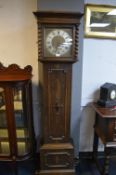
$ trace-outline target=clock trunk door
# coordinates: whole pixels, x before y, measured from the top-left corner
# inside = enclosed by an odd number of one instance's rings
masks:
[[[45,64],[44,67],[44,77],[46,77],[44,80],[45,85],[44,94],[45,101],[44,102],[44,123],[46,127],[44,129],[44,138],[45,143],[52,142],[52,143],[59,142],[59,143],[63,142],[67,142],[69,138],[69,127],[70,120],[69,122],[70,110],[70,94],[71,86],[70,82],[71,74],[71,66],[68,64],[55,64],[51,63],[53,64]]]

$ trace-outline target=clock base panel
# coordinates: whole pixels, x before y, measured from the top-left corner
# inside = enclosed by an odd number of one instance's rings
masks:
[[[64,170],[59,170],[55,169],[57,170],[42,170],[35,173],[35,175],[75,175],[75,170],[74,169]]]
[[[47,144],[43,144],[40,148],[40,171],[35,174],[40,175],[51,175],[73,175],[75,174],[74,165],[74,148],[72,144],[73,143],[58,143],[52,144],[54,143],[51,143]]]

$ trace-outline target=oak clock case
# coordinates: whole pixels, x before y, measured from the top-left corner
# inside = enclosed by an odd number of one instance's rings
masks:
[[[72,139],[70,139],[70,113],[71,99],[72,65],[73,62],[77,61],[78,51],[78,35],[80,20],[82,14],[78,13],[58,12],[43,12],[39,11],[34,13],[37,18],[38,26],[38,41],[39,75],[39,83],[41,91],[40,93],[42,97],[42,107],[43,105],[42,112],[42,143],[40,149],[40,170],[36,172],[36,174],[53,175],[75,175],[74,164],[74,147],[72,143]]]
[[[33,126],[32,107],[32,90],[31,86],[32,68],[31,66],[27,66],[23,69],[21,69],[18,65],[14,64],[7,66],[9,67],[2,66],[4,65],[0,63],[0,161],[5,161],[5,160],[10,162],[23,161],[32,157],[33,157],[34,153],[35,138]],[[16,170],[16,174],[18,174],[16,167],[13,169]],[[13,163],[14,167],[17,165]]]

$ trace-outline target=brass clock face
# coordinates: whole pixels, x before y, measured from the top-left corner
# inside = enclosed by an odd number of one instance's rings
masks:
[[[73,43],[72,35],[72,31],[71,29],[63,28],[54,28],[50,29],[48,27],[45,31],[44,36],[44,56],[47,57],[68,57],[72,56],[72,41]]]

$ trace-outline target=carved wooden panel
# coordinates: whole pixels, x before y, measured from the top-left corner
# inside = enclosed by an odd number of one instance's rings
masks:
[[[44,162],[42,166],[44,166],[41,168],[48,169],[55,169],[60,168],[65,169],[63,168],[67,169],[66,168],[68,169],[73,168],[73,157],[71,151],[50,151],[52,152],[47,152],[43,153]]]
[[[32,69],[31,65],[29,65],[25,67],[23,68],[25,69],[20,68],[19,65],[15,64],[11,64],[7,67],[5,67],[0,61],[0,81],[13,81],[26,80],[31,78],[32,76]]]
[[[46,79],[44,80],[45,86],[45,90],[43,91],[47,93],[44,94],[45,98],[44,108],[45,114],[44,121],[46,124],[46,128],[44,128],[45,140],[45,142],[53,142],[51,143],[58,142],[64,142],[68,141],[69,137],[69,127],[70,103],[70,95],[71,85],[70,81],[71,75],[71,66],[68,64],[45,64],[44,67],[45,75]]]
[[[74,162],[73,153],[74,155],[73,151],[73,147],[72,145],[68,143],[63,144],[59,143],[61,144],[45,144],[41,149],[40,147],[41,151],[40,153],[41,161],[41,168],[44,169],[52,170],[53,169],[59,169],[57,168],[64,169],[72,169],[73,167]]]

